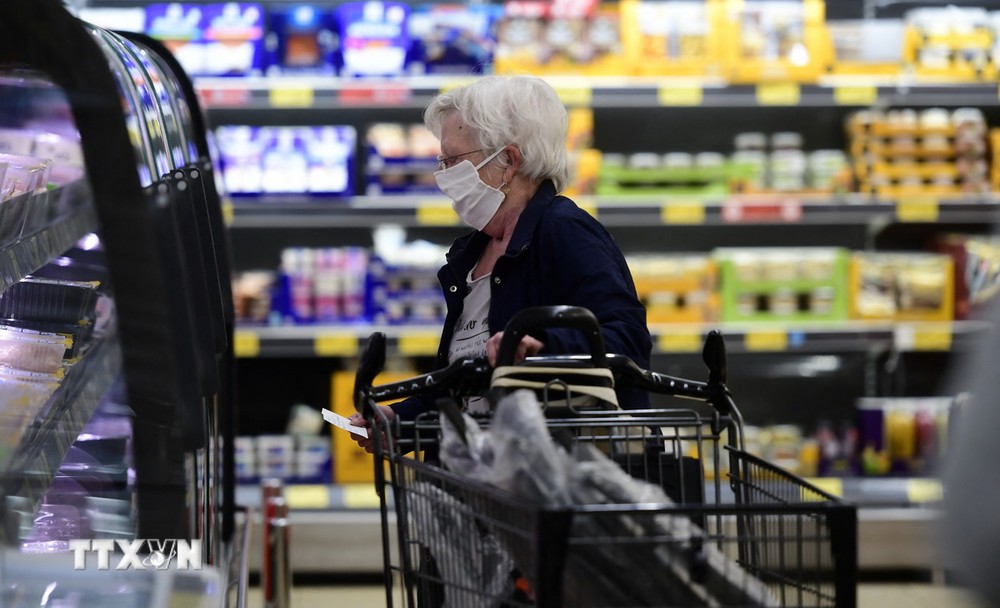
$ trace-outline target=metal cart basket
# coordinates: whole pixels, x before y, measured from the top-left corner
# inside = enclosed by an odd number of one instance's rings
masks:
[[[603,354],[603,344],[590,311],[569,307],[549,307],[518,314],[506,328],[499,361],[510,361],[519,338],[540,323],[580,328],[591,338],[591,356],[529,358],[523,365],[545,367],[568,404],[574,369],[601,366],[611,370],[616,385],[626,384],[662,395],[690,399],[690,407],[642,409],[551,408],[548,383],[536,399],[525,390],[494,396],[498,404],[492,419],[474,419],[460,413],[453,400],[440,400],[439,413],[421,415],[415,420],[386,419],[374,403],[440,389],[457,398],[487,391],[493,371],[482,359],[461,360],[444,369],[401,382],[371,386],[384,361],[385,335],[373,333],[358,370],[355,395],[360,412],[387,432],[375,434],[376,484],[381,501],[387,606],[425,607],[552,606],[807,606],[852,607],[856,606],[857,527],[856,508],[779,468],[742,450],[742,419],[725,385],[725,355],[721,335],[710,332],[703,354],[710,373],[707,383],[681,379],[641,369],[624,357]],[[499,432],[501,411],[539,411],[545,407],[537,436],[529,428],[514,434],[511,453],[528,454],[522,468],[502,469],[505,481],[496,485],[442,465],[439,450],[454,451],[456,437],[468,442],[473,433]],[[538,445],[572,465],[568,474],[533,455]],[[572,478],[566,500],[545,499],[564,477]],[[474,440],[460,450],[484,445]]]

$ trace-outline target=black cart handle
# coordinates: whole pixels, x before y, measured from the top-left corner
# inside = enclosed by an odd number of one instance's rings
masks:
[[[513,365],[518,346],[524,336],[529,334],[531,330],[562,327],[576,329],[584,333],[588,340],[592,365],[596,367],[607,367],[605,345],[598,320],[590,310],[582,307],[562,305],[527,308],[514,315],[506,325],[498,352],[497,366]]]

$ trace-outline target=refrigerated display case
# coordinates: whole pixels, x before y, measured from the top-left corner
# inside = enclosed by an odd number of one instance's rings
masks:
[[[115,33],[81,22],[56,0],[11,0],[0,7],[0,166],[11,170],[0,189],[0,342],[0,433],[0,518],[3,522],[0,605],[28,605],[67,597],[124,606],[157,606],[179,601],[200,606],[242,605],[246,593],[247,512],[236,509],[231,471],[233,400],[232,314],[228,245],[198,100],[183,71],[160,43],[140,35]]]

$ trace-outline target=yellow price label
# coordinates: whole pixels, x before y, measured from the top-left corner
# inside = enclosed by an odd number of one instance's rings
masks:
[[[702,349],[703,341],[700,332],[670,332],[658,335],[657,340],[657,345],[659,352],[668,353],[683,353],[698,352]]]
[[[834,89],[834,98],[836,103],[840,105],[854,105],[863,106],[874,105],[878,99],[878,89],[874,86],[839,86]]]
[[[358,341],[356,337],[348,334],[326,333],[321,333],[314,338],[314,351],[317,356],[324,357],[334,357],[353,356],[357,354],[358,350]]]
[[[658,89],[658,100],[661,106],[698,106],[702,104],[703,98],[703,88],[699,86],[663,86]]]
[[[896,215],[899,220],[905,222],[933,222],[937,221],[939,214],[939,204],[936,199],[928,197],[912,197],[898,201],[896,207]]]
[[[459,224],[461,220],[457,214],[449,203],[433,203],[420,204],[416,208],[416,220],[418,224],[428,226],[450,226]]]
[[[288,87],[282,86],[273,88],[269,90],[269,102],[272,107],[277,108],[296,108],[311,107],[314,102],[314,90],[310,87]]]
[[[792,83],[765,83],[757,86],[756,91],[757,102],[761,105],[798,105],[801,97],[801,88],[798,84]]]
[[[250,358],[258,356],[260,352],[260,340],[258,334],[252,331],[242,330],[235,330],[233,340],[233,348],[235,356],[241,358]]]
[[[342,484],[344,507],[362,509],[371,508],[378,508],[380,505],[380,500],[373,484]]]
[[[399,353],[405,356],[415,356],[432,355],[436,354],[440,339],[438,335],[430,333],[420,333],[407,335],[399,337],[398,347]]]
[[[299,485],[287,485],[285,488],[285,499],[290,509],[311,509],[315,510],[326,509],[330,508],[330,495],[329,488],[324,485]]]
[[[933,479],[912,479],[907,481],[906,487],[907,499],[912,503],[940,502],[944,497],[944,492],[943,487],[940,481]]]
[[[912,349],[918,351],[934,351],[939,352],[951,350],[952,340],[952,333],[950,327],[919,327],[914,330],[913,338]]]
[[[230,199],[227,198],[222,202],[221,207],[222,214],[224,222],[226,226],[231,226],[235,215],[235,211],[233,203]]]
[[[744,345],[748,351],[783,351],[788,349],[788,333],[785,331],[753,331],[746,334],[744,338]]]
[[[839,478],[830,477],[826,478],[810,478],[807,481],[820,490],[836,497],[843,497],[843,481]],[[823,500],[817,498],[804,487],[802,490],[802,498],[805,500]]]
[[[698,202],[677,202],[664,204],[661,208],[661,219],[664,224],[701,224],[705,222],[705,207],[704,203]]]
[[[592,99],[592,89],[587,87],[557,87],[556,90],[558,96],[565,106],[590,106]]]

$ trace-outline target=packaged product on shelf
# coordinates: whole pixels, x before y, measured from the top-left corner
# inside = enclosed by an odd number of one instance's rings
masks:
[[[990,174],[987,159],[987,126],[982,112],[974,108],[959,108],[953,111],[937,108],[930,108],[919,111],[904,108],[887,111],[863,111],[850,116],[847,126],[849,146],[860,191],[888,197],[897,197],[916,194],[946,195],[982,194],[990,190]]]
[[[619,3],[622,23],[622,35],[630,70],[639,75],[716,75],[720,73],[721,64],[719,31],[717,27],[721,3],[715,0],[693,2],[689,1],[676,2],[656,1],[625,0]]]
[[[758,1],[728,0],[723,11],[725,18],[721,20],[723,54],[729,79],[734,82],[797,81],[812,82],[829,68],[833,60],[833,48],[825,23],[825,3],[821,0],[780,0]]]
[[[262,74],[264,66],[264,9],[259,3],[219,2],[205,4],[171,3],[150,4],[146,8],[145,33],[160,40],[171,52],[190,76],[244,76]]]
[[[625,74],[624,54],[622,45],[618,6],[599,6],[596,0],[573,1],[561,0],[550,2],[513,0],[504,2],[503,15],[497,26],[497,43],[495,55],[495,72],[513,74],[527,72],[550,74]]]
[[[652,152],[636,152],[624,158],[608,154],[603,155],[596,193],[607,195],[642,194],[708,195],[729,193],[732,165],[718,154],[709,152],[695,155],[684,152],[673,152],[662,155]]]
[[[883,397],[860,399],[857,404],[858,418],[858,450],[861,474],[869,476],[898,475],[920,475],[935,474],[945,455],[950,418],[957,407],[955,397]]]
[[[207,71],[207,60],[202,37],[202,29],[204,5],[189,4],[176,2],[170,3],[149,4],[146,8],[144,29],[147,34],[163,43],[181,65],[186,73],[192,76],[206,75]]]
[[[275,273],[270,271],[250,271],[238,273],[233,280],[234,307],[236,318],[239,322],[263,323],[267,321],[271,312],[271,293],[274,288]]]
[[[996,43],[997,32],[994,28],[988,12],[983,8],[949,6],[945,8],[921,8],[909,11],[905,18],[904,61],[917,76],[949,81],[979,81],[994,78],[998,71],[992,52]]]
[[[309,161],[304,141],[299,132],[290,128],[282,127],[262,127],[259,132],[264,144],[264,151],[262,155],[261,180],[261,193],[298,193],[306,191],[309,181]]]
[[[258,127],[235,126],[221,126],[216,129],[216,138],[220,159],[220,166],[225,190],[229,195],[256,194],[262,193],[262,159],[266,144]]]
[[[865,19],[863,20],[832,20],[826,22],[826,28],[832,41],[834,60],[831,72],[836,75],[883,76],[894,76],[899,74],[903,67],[904,25],[900,19]]]
[[[496,43],[496,24],[502,12],[502,7],[490,4],[477,4],[467,5],[455,3],[451,4],[427,4],[414,7],[409,18],[409,31],[412,43],[412,58],[408,71],[413,74],[459,74],[463,75],[492,72],[493,55]]]
[[[331,11],[313,5],[302,4],[286,7],[273,7],[268,12],[268,31],[265,37],[266,74],[334,74],[336,70],[336,25]]]
[[[308,164],[307,191],[311,194],[345,196],[353,194],[354,157],[356,145],[356,130],[350,126],[321,126],[301,131],[304,138]]]
[[[44,374],[52,374],[61,367],[64,355],[69,345],[66,336],[21,329],[0,325],[0,365],[19,370]]]
[[[950,234],[937,237],[934,249],[951,256],[955,266],[955,319],[966,319],[983,313],[988,305],[1000,290],[1000,237],[991,235],[972,235]]]
[[[293,127],[279,126],[257,127],[230,125],[220,127],[216,130],[223,179],[227,192],[233,195],[286,194],[305,194],[331,196],[350,195],[353,191],[354,154],[356,134],[352,126],[305,126]]]
[[[708,255],[666,255],[645,254],[628,256],[628,263],[635,283],[637,294],[646,307],[648,323],[696,323],[717,321],[719,312],[716,270],[715,262]]]
[[[263,73],[264,63],[264,11],[262,5],[253,3],[227,2],[204,5],[202,20],[202,39],[204,58],[204,71],[201,75],[210,76],[249,76]]]
[[[33,132],[34,140],[32,154],[37,157],[51,160],[52,166],[50,173],[50,180],[57,185],[64,185],[76,180],[81,179],[84,175],[84,164],[81,146],[78,135],[72,137],[55,133],[45,132]]]
[[[730,321],[806,321],[843,320],[847,318],[846,285],[849,259],[848,252],[840,248],[818,248],[726,248],[716,250],[712,255],[719,265],[722,320]]]
[[[367,152],[365,165],[366,183],[365,190],[367,195],[395,194],[434,193],[438,192],[432,173],[437,170],[438,142],[423,124],[377,123],[370,126],[366,134]]]
[[[853,252],[850,266],[850,310],[852,318],[898,320],[934,320],[947,321],[954,319],[954,263],[948,255],[920,252]]]
[[[374,76],[395,76],[405,74],[406,60],[410,45],[408,26],[409,5],[396,2],[366,1],[345,3],[335,8],[340,42],[340,52],[342,64],[341,75],[347,77]]]

